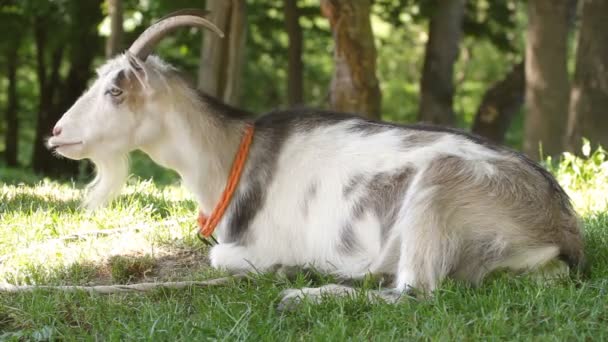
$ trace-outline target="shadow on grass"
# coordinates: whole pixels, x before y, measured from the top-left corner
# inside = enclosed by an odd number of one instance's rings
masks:
[[[156,257],[149,254],[134,252],[123,253],[110,255],[102,260],[82,260],[71,263],[50,268],[40,264],[26,264],[20,270],[7,273],[0,282],[6,281],[11,284],[28,285],[32,284],[57,286],[62,285],[80,285],[84,286],[95,285],[131,284],[141,282],[156,282],[184,280],[192,279],[196,275],[204,271],[208,271],[210,266],[207,260],[206,254],[203,250],[191,251],[183,251],[177,250]]]
[[[26,213],[40,210],[45,211],[63,212],[72,213],[81,210],[85,210],[81,206],[81,199],[77,198],[65,200],[50,197],[50,196],[28,193],[18,193],[11,196],[0,196],[0,212],[5,213],[15,212]],[[156,215],[161,218],[165,218],[171,215],[172,208],[184,208],[189,211],[196,211],[196,202],[187,199],[181,200],[174,200],[163,196],[145,193],[133,193],[135,194],[122,195],[115,199],[110,205],[110,209],[114,207],[127,207],[136,206],[141,208],[152,206]]]
[[[0,208],[0,212],[6,213],[13,212],[30,212],[38,210],[49,211],[53,210],[56,211],[65,211],[72,212],[77,211],[81,201],[74,199],[67,200],[55,199],[51,199],[47,196],[27,193],[18,193],[8,198],[1,197]]]
[[[11,284],[20,285],[29,285],[33,284],[44,285],[76,285],[105,284],[110,282],[105,279],[109,273],[104,262],[95,262],[85,260],[65,265],[49,268],[43,265],[33,264],[28,264],[16,271],[4,275],[3,281]]]
[[[585,228],[585,251],[588,270],[589,280],[608,279],[608,269],[606,266],[606,260],[608,260],[608,213],[601,213],[584,218]]]
[[[0,184],[15,185],[23,184],[32,186],[39,183],[44,178],[30,171],[25,169],[15,168],[11,168],[0,166]]]
[[[145,207],[152,206],[156,215],[163,219],[171,215],[172,208],[182,208],[195,213],[197,206],[194,200],[186,199],[175,200],[161,194],[153,194],[142,192],[137,193],[122,195],[117,198],[111,203],[110,208],[115,207],[131,207],[129,206]]]

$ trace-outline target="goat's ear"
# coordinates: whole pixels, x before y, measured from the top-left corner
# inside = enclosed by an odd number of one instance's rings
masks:
[[[127,58],[127,60],[132,68],[137,71],[142,71],[146,70],[144,68],[145,62],[140,59],[128,50],[124,53]]]
[[[130,68],[129,68],[131,72],[141,84],[144,89],[147,88],[147,84],[148,80],[145,62],[140,59],[129,51],[125,51],[125,55],[129,64]]]

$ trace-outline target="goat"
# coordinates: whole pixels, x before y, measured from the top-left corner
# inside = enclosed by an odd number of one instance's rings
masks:
[[[126,52],[100,66],[97,79],[57,123],[47,145],[66,158],[92,160],[98,170],[84,201],[90,209],[104,204],[119,192],[128,174],[127,154],[139,148],[156,162],[178,172],[187,188],[193,193],[202,212],[210,212],[222,194],[233,159],[248,125],[255,131],[243,172],[216,230],[218,244],[210,250],[211,266],[233,272],[270,271],[280,267],[309,267],[342,278],[361,278],[368,274],[389,274],[396,280],[389,292],[377,292],[380,297],[388,300],[413,290],[430,295],[446,276],[475,285],[493,270],[504,268],[516,271],[535,270],[562,260],[562,269],[580,270],[584,262],[583,240],[579,221],[567,195],[549,172],[523,155],[458,130],[424,125],[403,125],[369,120],[353,115],[316,110],[276,111],[252,120],[248,112],[236,109],[199,93],[170,66],[151,53],[155,45],[171,31],[188,26],[206,28],[222,34],[217,27],[197,13],[178,13],[161,20],[147,29]],[[323,293],[341,294],[353,292],[351,287],[330,284],[321,288],[285,291],[285,301],[307,295],[316,301]]]

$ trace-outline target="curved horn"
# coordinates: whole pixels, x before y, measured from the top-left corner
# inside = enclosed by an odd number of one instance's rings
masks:
[[[224,34],[216,25],[202,17],[208,13],[207,11],[192,9],[187,9],[171,13],[146,29],[134,42],[129,49],[132,54],[145,61],[156,45],[165,37],[179,28],[189,26],[209,29],[223,38]]]

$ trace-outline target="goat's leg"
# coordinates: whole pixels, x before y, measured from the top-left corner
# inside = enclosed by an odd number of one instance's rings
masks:
[[[396,277],[396,290],[404,292],[420,291],[427,295],[434,291],[441,281],[449,274],[457,260],[458,242],[453,233],[448,227],[448,223],[441,210],[435,206],[434,195],[433,191],[419,192],[404,203],[401,215],[395,226],[401,239],[400,253]]]
[[[305,300],[314,304],[318,304],[328,297],[353,297],[356,293],[357,289],[345,285],[329,284],[320,287],[314,288],[291,289],[285,290],[280,294],[282,298],[278,306],[278,310],[292,310]],[[367,299],[373,302],[397,303],[402,297],[402,293],[395,289],[386,289],[382,290],[366,290]]]
[[[253,259],[253,255],[247,247],[229,243],[227,244],[220,244],[213,247],[210,251],[209,255],[212,267],[219,269],[225,270],[230,273],[236,274],[240,274],[252,272],[259,272],[267,270],[259,265],[256,265]]]
[[[403,292],[411,292],[420,291],[427,294],[433,291],[439,283],[447,274],[440,265],[445,264],[445,257],[441,241],[435,241],[440,237],[429,236],[426,234],[417,234],[410,232],[403,235],[408,235],[403,238],[401,248],[396,279],[396,290]],[[416,229],[424,229],[429,227],[416,227]]]

